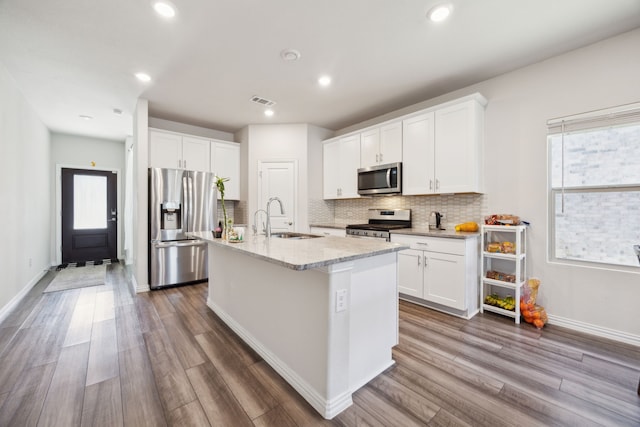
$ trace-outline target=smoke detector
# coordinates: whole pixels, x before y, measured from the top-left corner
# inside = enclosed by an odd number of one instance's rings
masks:
[[[275,102],[259,96],[255,95],[250,99],[252,103],[253,102],[263,106],[272,106],[276,104]]]
[[[283,60],[286,61],[296,61],[301,58],[301,53],[298,51],[294,49],[286,49],[282,51],[281,51],[280,55]]]

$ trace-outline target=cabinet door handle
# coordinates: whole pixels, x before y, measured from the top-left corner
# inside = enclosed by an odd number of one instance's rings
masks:
[[[376,154],[376,162],[377,164],[380,160],[379,159],[379,154]]]
[[[428,267],[428,260],[425,254],[424,257],[424,268],[427,269]]]
[[[181,168],[181,160],[178,160],[178,168]]]
[[[417,246],[418,245],[428,246],[429,244],[426,242],[416,242]]]
[[[436,181],[436,190],[438,190],[440,186],[439,184],[439,180],[437,178]]]
[[[383,155],[381,152],[379,155],[379,162],[381,162],[382,164],[383,160]]]
[[[187,161],[185,160],[183,160],[183,166],[185,170],[187,167]]]
[[[421,262],[421,256],[417,256],[417,265],[420,266]]]
[[[429,180],[429,190],[433,190],[433,180]]]

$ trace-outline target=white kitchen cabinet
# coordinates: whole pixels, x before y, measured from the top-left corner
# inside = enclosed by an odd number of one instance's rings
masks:
[[[225,200],[240,200],[240,144],[232,142],[220,141],[213,140],[211,143],[211,157],[210,161],[211,167],[211,172],[215,173],[217,177],[229,178],[229,181],[225,182]]]
[[[402,146],[403,156],[403,167],[402,171],[403,175],[402,190],[402,195],[417,195],[430,194],[434,193],[434,157],[435,115],[433,111],[403,120],[403,142]]]
[[[461,103],[440,109],[435,111],[435,193],[445,193],[482,192],[482,151],[484,107],[477,100],[468,100]]]
[[[392,234],[390,241],[409,245],[410,249],[398,252],[398,285],[400,297],[435,309],[466,318],[470,318],[478,312],[478,238],[473,236],[464,239],[432,237]]]
[[[419,298],[423,298],[424,292],[424,276],[423,263],[424,251],[410,249],[398,252],[398,289],[401,294],[408,295]]]
[[[324,142],[323,147],[323,195],[324,199],[358,198],[357,187],[357,172],[360,162],[360,134],[357,134]]]
[[[520,323],[520,299],[527,275],[526,240],[526,226],[483,225],[481,242],[482,254],[482,267],[480,303],[480,311],[490,311],[514,318],[516,324]],[[508,295],[513,296],[515,304],[513,311],[485,303],[485,297],[494,293],[503,298]],[[498,252],[488,250],[489,244],[493,244]],[[514,253],[504,253],[505,242],[510,243],[509,248],[506,252]]]
[[[209,158],[210,154],[210,141],[206,139],[174,133],[150,129],[149,134],[149,166],[154,167],[191,170],[208,172],[210,169]]]
[[[403,194],[408,195],[482,192],[483,182],[482,161],[484,98],[478,95],[403,120]]]
[[[320,235],[323,236],[327,236],[346,237],[346,230],[342,229],[326,227],[310,226],[310,234]]]
[[[374,128],[361,133],[361,142],[360,167],[369,167],[384,164],[393,163],[402,161],[402,122],[399,121]]]

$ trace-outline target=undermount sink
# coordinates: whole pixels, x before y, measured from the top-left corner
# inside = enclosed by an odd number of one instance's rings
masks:
[[[273,233],[271,237],[278,238],[297,240],[308,239],[321,237],[323,237],[319,235],[307,234],[292,232],[277,232],[279,233]]]

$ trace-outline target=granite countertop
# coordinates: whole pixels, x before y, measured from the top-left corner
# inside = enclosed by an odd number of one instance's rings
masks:
[[[402,229],[392,230],[390,234],[398,234],[422,236],[449,238],[455,238],[464,239],[480,235],[480,232],[456,232],[453,225],[445,230],[432,230],[427,227],[417,227]],[[337,222],[331,223],[318,223],[310,224],[310,227],[317,227],[341,229],[345,229],[348,224],[358,223],[353,221],[348,223]],[[365,221],[361,221],[360,223],[367,222]]]
[[[316,223],[310,224],[310,227],[335,228],[333,229],[346,229],[346,226],[354,222],[332,222],[330,223]]]
[[[296,240],[272,237],[268,240],[264,235],[250,236],[240,243],[230,243],[221,239],[214,239],[211,231],[186,233],[190,236],[203,240],[220,247],[225,247],[230,250],[239,252],[249,256],[271,262],[293,270],[305,270],[359,259],[408,249],[407,245],[367,239],[348,239],[343,237],[325,236],[316,238]]]
[[[475,237],[480,235],[480,232],[456,232],[454,227],[448,228],[445,230],[433,230],[426,227],[415,227],[413,228],[399,229],[391,231],[391,234],[395,234],[423,236],[433,237],[465,239]]]

